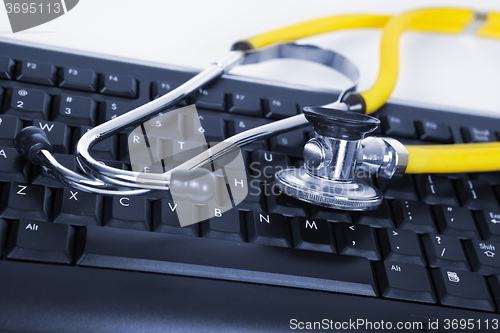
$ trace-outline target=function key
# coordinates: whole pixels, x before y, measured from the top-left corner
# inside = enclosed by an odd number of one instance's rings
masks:
[[[66,66],[60,71],[59,76],[59,86],[65,88],[81,90],[94,92],[95,90],[96,92],[97,74],[92,70]]]
[[[27,89],[15,87],[8,90],[7,97],[8,110],[4,113],[17,116],[23,119],[47,119],[49,110],[50,98],[43,90]]]
[[[54,110],[53,120],[66,123],[67,125],[74,126],[95,126],[95,114],[96,104],[91,98],[87,97],[66,95],[64,94],[56,98]]]
[[[157,98],[168,93],[180,85],[179,83],[175,83],[171,81],[153,81],[151,85],[151,98],[152,100]]]
[[[464,127],[463,129],[462,127],[462,132],[464,139],[465,143],[470,143],[491,142],[496,141],[495,135],[493,131],[489,129],[473,127]]]
[[[260,101],[259,96],[251,94],[241,93],[235,93],[230,96],[229,103],[229,112],[234,113],[242,114],[250,116],[258,116],[256,117],[262,116],[261,104]]]
[[[451,143],[453,142],[451,133],[448,126],[441,123],[437,123],[433,121],[426,120],[422,120],[417,122],[416,123],[417,130],[419,134],[421,140],[444,143]]]
[[[104,94],[109,95],[121,96],[131,98],[137,98],[137,81],[133,76],[129,75],[123,75],[110,73],[106,73],[101,76],[100,83],[100,92]]]
[[[271,99],[265,101],[264,105],[265,109],[265,117],[273,119],[281,119],[296,115],[298,114],[298,110],[296,104],[291,101],[282,100],[278,99]]]
[[[223,92],[218,90],[210,89],[200,89],[196,102],[196,106],[202,108],[224,111],[226,107],[225,102],[225,96]]]
[[[33,83],[47,85],[54,85],[56,81],[56,73],[57,71],[55,66],[49,63],[45,63],[30,61],[22,61],[18,63],[17,70],[18,75],[16,79],[20,81]]]
[[[13,77],[13,72],[15,64],[13,60],[11,58],[2,56],[1,58],[0,56],[0,79],[12,79]]]
[[[409,138],[417,138],[417,133],[415,127],[413,123],[410,119],[406,118],[401,118],[397,116],[392,115],[386,116],[381,118],[382,126],[385,134],[393,136]]]

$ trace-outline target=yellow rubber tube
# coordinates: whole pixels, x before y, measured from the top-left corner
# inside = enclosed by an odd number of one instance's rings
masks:
[[[408,173],[451,173],[474,172],[483,172],[496,171],[500,170],[500,143],[475,143],[473,144],[461,144],[443,145],[421,146],[406,146],[409,153],[409,162],[406,171]]]
[[[323,33],[346,29],[359,28],[383,28],[392,16],[384,15],[372,15],[358,14],[356,15],[339,15],[320,18],[299,23],[267,32],[251,37],[245,40],[255,49],[257,49],[275,43],[280,42],[291,41]]]
[[[366,103],[366,113],[369,114],[374,112],[382,106],[390,96],[396,84],[398,76],[399,64],[398,46],[401,34],[407,30],[424,30],[445,33],[458,33],[462,31],[464,27],[474,19],[474,11],[466,9],[425,9],[411,11],[395,17],[389,21],[385,27],[381,42],[381,49],[379,74],[375,83],[369,90],[361,93]]]

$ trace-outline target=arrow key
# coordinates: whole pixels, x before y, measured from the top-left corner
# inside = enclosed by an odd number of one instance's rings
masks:
[[[500,243],[478,240],[473,240],[466,243],[465,246],[467,254],[469,257],[471,265],[473,270],[483,274],[496,274],[500,268],[500,257],[496,251],[500,249]]]

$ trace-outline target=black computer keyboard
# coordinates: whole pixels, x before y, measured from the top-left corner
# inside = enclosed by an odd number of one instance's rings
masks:
[[[154,193],[128,198],[125,206],[121,197],[95,195],[63,186],[39,167],[27,163],[17,152],[13,140],[21,128],[31,125],[43,128],[55,148],[55,155],[64,166],[79,171],[73,155],[76,141],[90,128],[122,114],[177,87],[196,73],[114,61],[0,42],[0,325],[1,331],[124,332],[195,330],[233,331],[238,330],[281,331],[321,321],[321,329],[337,328],[370,332],[370,326],[326,326],[341,322],[398,322],[423,323],[405,331],[412,332],[434,332],[432,325],[438,319],[440,329],[464,328],[481,331],[498,329],[500,298],[500,194],[500,173],[429,175],[409,175],[393,180],[366,178],[384,192],[384,201],[375,211],[347,212],[310,205],[283,195],[274,195],[273,172],[288,166],[300,166],[303,143],[312,135],[311,128],[296,130],[243,148],[248,170],[250,193],[243,203],[215,218],[181,229],[169,193]],[[334,94],[255,82],[227,75],[181,104],[196,104],[207,141],[218,141],[252,127],[297,114],[305,105],[322,105],[335,100]],[[499,141],[500,119],[388,103],[376,115],[383,125],[374,134],[394,137],[408,143],[449,143]],[[130,169],[126,132],[97,144],[91,152],[98,159],[117,168]]]

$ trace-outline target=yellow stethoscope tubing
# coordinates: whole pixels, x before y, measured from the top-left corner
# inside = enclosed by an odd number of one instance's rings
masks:
[[[320,18],[264,33],[245,40],[256,49],[273,43],[298,39],[314,35],[343,29],[358,28],[384,28],[381,44],[380,68],[377,80],[371,88],[361,94],[366,104],[366,113],[370,114],[379,109],[389,97],[395,86],[398,76],[399,62],[398,45],[401,34],[407,30],[423,31],[460,34],[475,18],[475,12],[468,9],[445,9],[438,8],[411,11],[395,17],[379,15],[344,15]],[[406,146],[409,153],[409,160],[406,173],[438,173],[483,172],[500,170],[500,143],[478,143],[472,144],[438,145],[420,146]],[[485,25],[478,30],[478,36],[500,38],[500,13],[489,13]]]

